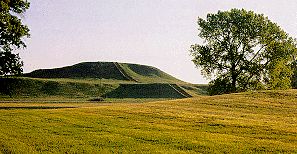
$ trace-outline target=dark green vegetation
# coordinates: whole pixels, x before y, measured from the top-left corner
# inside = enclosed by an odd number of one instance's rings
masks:
[[[0,76],[11,74],[18,74],[22,73],[22,69],[23,63],[20,59],[19,54],[12,53],[12,51],[17,49],[26,47],[23,38],[25,37],[29,37],[29,30],[27,26],[23,25],[20,17],[29,7],[29,2],[26,0],[1,0],[0,3]]]
[[[215,96],[203,96],[192,98],[144,103],[73,103],[0,103],[0,153],[297,153],[297,102],[297,91],[292,89],[287,91],[265,91]]]
[[[151,97],[158,98],[183,98],[192,97],[192,96],[188,94],[185,90],[175,84],[165,84],[155,83],[153,84],[120,84],[120,86],[116,89],[106,94],[106,97],[117,98],[153,98]]]
[[[60,68],[50,69],[42,69],[34,71],[23,75],[27,77],[38,78],[73,78],[77,79],[88,78],[105,79],[124,80],[143,83],[162,83],[166,82],[171,83],[186,83],[181,81],[162,71],[154,67],[143,65],[123,63],[111,62],[84,62],[74,65]]]
[[[81,63],[70,66],[60,68],[50,69],[44,69],[36,70],[30,73],[24,74],[25,77],[40,78],[101,78],[108,79],[123,80],[127,80],[121,73],[117,68],[115,64],[111,62],[83,62],[85,63]]]
[[[112,90],[112,85],[100,85],[95,83],[93,84],[88,83],[70,82],[56,81],[46,80],[42,80],[27,78],[0,78],[0,93],[3,98],[7,97],[20,98],[36,98],[40,97],[42,98],[51,97],[55,97],[78,98],[87,98],[97,96],[101,96],[105,92]]]
[[[244,91],[249,89],[253,90],[258,89],[287,89],[291,87],[291,78],[293,71],[291,67],[297,52],[296,45],[296,41],[280,28],[277,24],[272,22],[262,14],[257,14],[252,11],[247,11],[243,9],[233,9],[229,11],[219,11],[215,14],[208,14],[206,20],[199,18],[198,23],[200,32],[199,36],[206,41],[206,45],[200,45],[196,44],[191,46],[191,53],[194,57],[193,61],[197,66],[201,68],[203,74],[209,77],[213,76],[215,79],[210,82],[210,94],[219,94]]]
[[[118,98],[182,98],[189,97],[201,94],[206,94],[206,89],[205,85],[195,85],[184,82],[169,75],[154,67],[142,65],[111,62],[85,62],[70,66],[53,69],[43,69],[34,71],[23,75],[26,77],[11,78],[13,77],[4,78],[0,78],[0,97],[8,99],[10,97],[19,99],[24,98],[36,98],[55,99],[53,98],[81,99],[85,100],[92,99],[99,97]]]

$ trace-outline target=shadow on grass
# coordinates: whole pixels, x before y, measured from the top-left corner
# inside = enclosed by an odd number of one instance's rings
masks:
[[[73,108],[78,108],[76,107],[57,107],[43,106],[27,106],[25,107],[19,106],[17,107],[0,107],[0,110],[6,110],[21,109],[58,109]]]

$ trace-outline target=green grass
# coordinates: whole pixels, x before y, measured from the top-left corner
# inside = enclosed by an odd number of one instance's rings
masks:
[[[289,90],[287,91],[265,91],[215,96],[203,96],[185,99],[140,103],[37,103],[0,103],[0,153],[297,153],[297,90]],[[68,108],[45,109],[45,107],[56,107],[76,107]],[[16,106],[24,108],[13,108]]]
[[[169,84],[155,83],[153,84],[122,84],[116,89],[105,95],[106,97],[110,98],[184,98],[186,97],[182,95],[172,88]]]
[[[167,83],[180,85],[183,88],[176,88],[185,93],[195,96],[207,93],[206,88],[181,81],[166,73],[154,67],[150,66],[136,64],[105,62],[84,62],[75,65],[51,69],[41,69],[22,75],[25,77],[18,77],[0,78],[0,100],[13,98],[14,99],[36,99],[43,98],[52,100],[59,98],[64,100],[75,99],[79,101],[91,98],[103,96],[108,93],[114,91],[111,95],[109,94],[105,96],[124,98],[182,98],[175,93],[173,88],[164,88]],[[137,89],[130,88],[122,90],[120,85],[126,85],[130,87],[137,87]],[[155,85],[152,89],[150,86],[151,84]],[[116,93],[120,93],[121,95],[118,94],[114,95]]]
[[[24,74],[24,76],[28,77],[41,78],[103,78],[108,79],[125,80],[125,76],[124,78],[121,73],[117,70],[116,66],[111,62],[83,62],[71,66],[61,67],[62,68],[46,69],[41,69],[33,71],[34,72]]]
[[[105,79],[85,78],[48,78],[50,79],[42,78],[37,78],[20,77],[16,78],[0,78],[0,100],[20,100],[24,99],[29,100],[43,99],[48,100],[75,100],[79,101],[83,100],[87,100],[91,98],[102,96],[108,93],[113,92],[107,95],[108,97],[129,98],[183,98],[175,92],[175,90],[169,87],[168,84],[160,83],[144,83],[146,84],[122,80]],[[189,84],[181,84],[180,86],[187,92],[194,96],[205,94],[206,92],[205,86]],[[123,85],[127,87],[123,89]]]
[[[208,94],[208,85],[206,84],[177,84],[181,87],[189,94],[193,96],[209,95]]]
[[[83,62],[75,65],[58,68],[50,69],[41,69],[33,71],[34,72],[23,74],[27,77],[40,78],[67,78],[65,79],[74,78],[79,78],[83,79],[88,78],[92,78],[112,80],[124,80],[129,81],[118,69],[113,62]],[[181,81],[166,73],[154,67],[144,65],[124,63],[118,63],[121,68],[123,69],[123,73],[128,75],[134,79],[141,83],[186,83]]]
[[[123,84],[134,84],[136,83],[132,81],[122,80],[106,79],[90,78],[29,78],[27,79],[32,79],[42,81],[51,81],[65,83],[71,82],[78,83],[95,84],[99,85],[102,84],[116,85]]]
[[[10,97],[15,98],[30,98],[28,99],[37,98],[75,98],[79,99],[84,98],[97,97],[102,95],[116,88],[118,85],[95,83],[91,83],[80,81],[78,80],[74,82],[70,82],[58,81],[54,79],[50,79],[48,80],[44,79],[24,78],[0,78],[0,99],[9,99]]]
[[[150,66],[136,64],[120,63],[119,64],[126,73],[134,79],[141,83],[174,83],[185,84],[186,82],[180,80],[162,71],[157,68]]]

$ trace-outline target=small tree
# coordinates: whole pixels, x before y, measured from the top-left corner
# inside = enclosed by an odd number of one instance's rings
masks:
[[[275,89],[280,89],[289,88],[291,84],[291,79],[292,72],[290,63],[291,63],[296,52],[296,46],[295,41],[276,24],[272,22],[261,14],[256,14],[252,11],[247,11],[243,9],[233,9],[229,11],[219,11],[215,14],[208,14],[206,20],[198,17],[198,23],[200,32],[199,35],[204,41],[203,45],[196,44],[191,46],[191,54],[194,58],[193,61],[197,67],[201,68],[202,74],[209,78],[216,78],[210,82],[210,94],[218,94],[242,91],[249,89],[260,89],[264,88]]]
[[[11,74],[20,74],[22,71],[23,62],[20,59],[19,54],[12,53],[12,50],[26,47],[26,46],[22,39],[24,37],[29,37],[29,31],[28,27],[22,24],[21,20],[18,16],[23,14],[29,7],[29,2],[26,0],[1,0],[0,3],[0,76]]]

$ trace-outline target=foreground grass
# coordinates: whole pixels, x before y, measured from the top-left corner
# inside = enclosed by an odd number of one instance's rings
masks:
[[[0,108],[0,153],[123,153],[297,153],[297,90],[284,91],[286,92],[276,91],[252,92],[246,93],[216,96],[202,96],[196,98],[145,103],[65,103],[61,104],[53,103],[1,103]],[[62,108],[43,108],[39,106],[53,107],[58,106]]]

